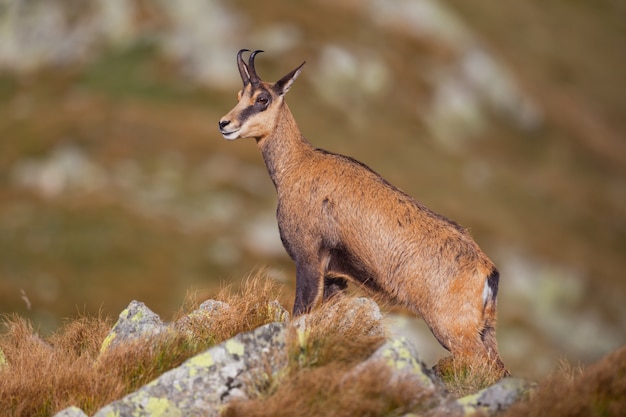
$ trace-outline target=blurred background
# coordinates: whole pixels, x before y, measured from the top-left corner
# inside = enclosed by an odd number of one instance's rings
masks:
[[[273,82],[304,61],[308,61],[287,99],[303,133],[314,145],[357,158],[426,205],[466,226],[501,271],[498,338],[503,359],[516,375],[534,378],[547,374],[561,358],[588,364],[626,342],[626,4],[620,0],[573,1],[401,0],[328,1],[122,0],[0,0],[0,314],[17,313],[32,320],[43,334],[51,333],[67,319],[83,313],[116,316],[133,299],[141,300],[167,320],[180,307],[189,290],[209,294],[230,283],[236,287],[251,271],[263,268],[292,294],[295,272],[279,241],[275,219],[275,192],[253,140],[227,142],[218,134],[217,120],[234,106],[241,83],[234,58],[240,47],[267,51],[256,59],[260,77]],[[391,317],[397,332],[412,334],[429,365],[445,354],[420,321],[396,312]]]

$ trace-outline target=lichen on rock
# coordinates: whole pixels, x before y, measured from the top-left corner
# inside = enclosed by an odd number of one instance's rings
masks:
[[[87,417],[87,413],[86,415],[82,410],[77,407],[73,406],[71,406],[57,413],[54,417]]]
[[[474,394],[466,396],[456,400],[455,403],[461,406],[464,410],[465,415],[476,415],[491,414],[505,410],[528,394],[532,387],[528,382],[522,379],[509,377],[502,379],[496,383]]]
[[[158,335],[168,330],[169,326],[162,321],[159,316],[147,307],[144,303],[133,300],[126,309],[120,313],[118,320],[104,340],[101,347],[101,354],[113,347],[118,345],[123,342],[126,342],[138,339],[142,337]]]
[[[428,391],[435,391],[441,383],[420,358],[418,353],[413,345],[404,338],[388,340],[384,345],[379,348],[365,363],[378,360],[384,361],[391,369],[398,373],[410,374],[411,378]]]
[[[218,416],[223,405],[235,398],[246,398],[246,385],[253,377],[254,372],[261,372],[269,363],[271,369],[280,369],[286,364],[286,358],[279,353],[284,351],[285,341],[285,323],[270,323],[250,332],[240,334],[229,340],[191,358],[177,368],[170,371],[133,393],[108,405],[96,413],[97,417],[112,415],[152,416],[156,415],[163,416],[195,415]]]

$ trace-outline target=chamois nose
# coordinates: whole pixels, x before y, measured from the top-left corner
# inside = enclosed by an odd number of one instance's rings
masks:
[[[219,124],[220,131],[221,130],[223,130],[226,126],[230,124],[230,120],[220,120],[218,124]]]

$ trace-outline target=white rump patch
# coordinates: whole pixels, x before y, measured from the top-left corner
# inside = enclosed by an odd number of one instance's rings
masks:
[[[492,298],[493,293],[491,288],[489,285],[489,280],[485,280],[485,282],[482,295],[483,297],[483,307],[486,307],[486,305],[489,299]]]

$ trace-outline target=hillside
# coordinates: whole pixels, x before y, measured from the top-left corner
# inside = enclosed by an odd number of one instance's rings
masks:
[[[316,146],[355,157],[434,210],[465,225],[502,271],[498,337],[503,357],[514,373],[531,377],[544,376],[561,358],[590,363],[626,343],[625,281],[621,277],[626,246],[626,112],[623,6],[617,1],[603,0],[590,3],[515,1],[502,5],[484,1],[413,1],[381,2],[277,1],[269,5],[247,1],[190,1],[178,6],[163,2],[101,0],[81,4],[67,0],[9,2],[0,11],[0,236],[0,313],[17,313],[32,320],[47,335],[59,327],[63,319],[82,313],[115,315],[133,299],[142,299],[164,317],[172,316],[189,290],[208,295],[262,266],[292,294],[294,271],[278,240],[274,216],[275,193],[253,142],[226,143],[217,132],[217,120],[234,105],[239,82],[234,57],[240,47],[265,49],[257,64],[262,79],[274,80],[306,59],[305,69],[287,98],[304,135]],[[401,332],[416,333],[431,364],[445,354],[419,322],[393,310]]]

